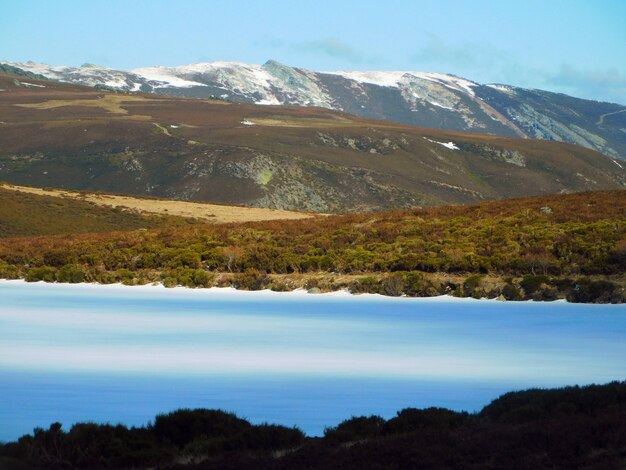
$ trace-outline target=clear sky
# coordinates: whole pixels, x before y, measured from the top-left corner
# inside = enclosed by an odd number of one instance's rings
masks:
[[[0,60],[44,62],[59,65],[79,65],[86,62],[124,69],[150,65],[179,65],[193,62],[225,60],[259,63],[274,59],[289,65],[319,70],[407,70],[449,72],[484,83],[496,82],[563,92],[577,96],[626,103],[626,0],[439,0],[435,1],[405,0],[314,0],[201,1],[196,0],[3,0],[0,12]]]

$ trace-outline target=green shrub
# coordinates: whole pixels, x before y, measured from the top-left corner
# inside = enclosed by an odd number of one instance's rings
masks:
[[[16,279],[20,277],[19,269],[17,266],[5,264],[0,261],[0,279]]]
[[[363,277],[365,278],[360,278],[350,283],[349,289],[351,293],[357,294],[362,293],[376,293],[380,292],[381,288],[381,282],[377,279],[373,277]]]
[[[40,281],[51,282],[56,282],[56,269],[44,266],[45,267],[37,267],[28,269],[25,276],[25,280],[28,282],[36,282]]]
[[[502,294],[503,296],[506,300],[517,301],[522,299],[521,293],[517,287],[511,283],[507,283],[503,288],[502,290]]]
[[[487,296],[487,294],[482,287],[482,283],[485,276],[481,274],[476,274],[471,276],[470,276],[464,281],[463,286],[463,295],[468,296],[479,299]]]
[[[526,294],[530,296],[538,290],[539,290],[542,284],[548,284],[550,280],[548,276],[544,275],[536,275],[528,274],[530,275],[525,275],[520,283]]]
[[[69,264],[64,266],[57,272],[56,277],[56,281],[64,283],[79,283],[84,282],[85,278],[85,274],[79,265],[75,265]]]
[[[478,287],[479,287],[481,283],[485,276],[481,274],[470,275],[464,282],[463,285],[464,289],[469,290],[467,291],[472,291]]]
[[[196,269],[192,271],[191,277],[194,287],[212,287],[214,280],[214,275],[205,271],[201,269]]]
[[[393,296],[397,297],[402,295],[404,290],[404,284],[405,284],[403,276],[399,274],[393,274],[395,275],[388,276],[383,279],[381,284],[382,294],[389,296]]]
[[[613,301],[614,295],[618,289],[617,285],[609,281],[603,280],[594,281],[587,278],[579,278],[576,282],[574,287],[567,296],[567,300],[571,302],[584,303],[594,302],[597,303],[609,303]]]
[[[246,290],[261,290],[266,288],[270,282],[270,280],[266,273],[253,268],[249,268],[244,273],[236,274],[233,279],[232,284],[235,288]]]

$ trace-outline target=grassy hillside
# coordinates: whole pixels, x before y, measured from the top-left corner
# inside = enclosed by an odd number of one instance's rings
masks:
[[[327,428],[322,438],[307,438],[299,429],[267,424],[254,425],[232,414],[217,410],[181,410],[157,416],[153,425],[130,429],[122,425],[79,423],[64,431],[61,423],[52,423],[48,429],[38,428],[18,441],[0,445],[0,465],[4,468],[136,468],[225,469],[257,468],[268,469],[364,469],[448,468],[453,469],[546,469],[563,468],[608,469],[623,468],[626,461],[626,382],[614,382],[609,384],[546,390],[530,390],[505,394],[474,414],[438,408],[400,410],[394,418],[386,420],[379,416],[352,417],[334,427]]]
[[[114,93],[55,82],[0,74],[0,134],[0,178],[15,184],[162,197],[166,198],[317,212],[354,212],[441,205],[538,194],[623,188],[626,177],[625,166],[592,150],[563,143],[424,129],[386,122],[370,120],[319,108],[260,106],[150,95]]]
[[[150,215],[118,208],[99,206],[88,201],[52,196],[30,194],[7,189],[0,185],[0,237],[26,236],[94,232],[125,231],[186,224],[186,220],[182,218],[164,215]]]
[[[310,218],[314,214],[279,210],[210,204],[100,193],[79,192],[49,188],[37,188],[4,184],[0,183],[0,188],[3,192],[4,207],[0,213],[0,224],[5,226],[4,231],[0,231],[0,236],[30,235],[98,231],[125,230],[134,228],[126,222],[134,218],[175,223],[188,222],[221,223]],[[117,214],[119,221],[112,221],[107,225],[99,224],[105,214],[110,215]],[[24,231],[19,227],[30,227],[33,229]],[[160,223],[149,227],[164,225]],[[10,196],[9,192],[17,193]]]
[[[566,297],[573,301],[624,302],[624,275],[626,271],[626,190],[528,198],[489,202],[473,205],[284,221],[176,227],[137,232],[6,239],[0,240],[0,276],[42,280],[142,283],[154,282],[191,286],[231,285],[246,289],[270,288],[281,290],[304,287],[326,290],[348,287],[354,292],[377,292],[389,295],[427,296],[449,293],[459,296],[553,299]]]

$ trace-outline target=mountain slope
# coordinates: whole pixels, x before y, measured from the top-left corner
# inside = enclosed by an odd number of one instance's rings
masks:
[[[241,223],[271,220],[288,220],[308,218],[316,214],[311,214],[267,209],[159,199],[153,198],[142,198],[101,193],[76,192],[60,190],[0,184],[0,237],[82,232],[101,232],[140,228],[148,228],[167,225],[185,225],[191,223]]]
[[[326,212],[363,211],[464,202],[537,194],[622,188],[626,179],[624,165],[597,152],[569,144],[427,129],[364,119],[320,108],[264,106],[175,98],[160,95],[115,93],[51,81],[40,81],[5,75],[0,80],[0,179],[16,184],[141,195],[272,208]]]
[[[125,91],[144,91],[176,96],[207,98],[214,97],[245,103],[308,106],[316,106],[346,112],[367,118],[390,120],[418,126],[569,142],[599,151],[609,156],[626,159],[626,106],[580,99],[561,94],[496,84],[484,85],[452,75],[411,71],[391,72],[317,72],[287,66],[271,60],[262,65],[227,62],[199,63],[175,67],[146,67],[127,72],[86,64],[81,67],[51,66],[29,62],[6,64],[12,67],[56,80],[93,86],[97,85]]]
[[[8,189],[4,186],[0,186],[0,238],[19,236],[30,236],[94,232],[104,232],[143,229],[178,224],[186,224],[186,220],[180,217],[141,213],[137,211],[123,210],[112,207],[104,207],[85,200],[56,197],[52,195],[37,195]]]

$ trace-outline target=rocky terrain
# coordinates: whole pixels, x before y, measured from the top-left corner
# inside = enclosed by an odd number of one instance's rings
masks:
[[[127,71],[116,70],[89,64],[78,67],[54,66],[29,62],[0,64],[7,71],[33,74],[55,80],[117,90],[150,92],[174,96],[205,98],[213,97],[236,102],[270,105],[315,106],[349,113],[366,118],[390,120],[417,126],[558,141],[573,143],[621,159],[626,159],[626,105],[585,100],[550,92],[498,84],[481,84],[452,75],[437,73],[408,71],[392,72],[318,72],[292,67],[271,60],[262,65],[227,62],[199,63],[175,67],[148,67]]]
[[[622,188],[626,179],[625,163],[582,147],[563,143],[428,129],[360,118],[335,111],[316,108],[238,104],[224,101],[188,99],[149,94],[116,92],[7,74],[0,76],[0,178],[13,184],[90,191],[101,191],[175,199],[316,212],[353,212],[459,203],[518,196]]]

